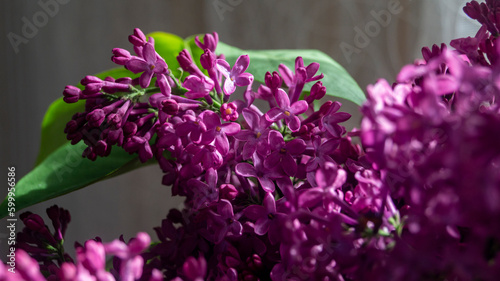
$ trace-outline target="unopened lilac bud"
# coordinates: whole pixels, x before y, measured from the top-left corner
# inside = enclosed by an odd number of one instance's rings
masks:
[[[76,87],[71,85],[67,85],[64,90],[63,93],[64,98],[62,99],[67,103],[74,103],[78,101],[82,92],[81,91],[80,89]]]
[[[274,89],[275,89],[281,86],[282,82],[282,79],[278,73],[279,72],[274,71],[271,75],[270,71],[265,74],[265,83],[269,88]]]
[[[319,111],[322,115],[326,114],[329,110],[330,108],[333,104],[333,102],[331,101],[327,101],[320,107]]]
[[[103,81],[103,80],[95,76],[87,75],[89,76],[85,76],[81,81],[82,86],[83,85],[87,85],[93,83],[102,83]]]
[[[220,107],[221,116],[224,121],[235,121],[238,119],[239,115],[237,111],[237,107],[235,103],[231,102],[232,103],[226,103],[222,104],[221,109]]]
[[[208,49],[212,52],[215,52],[218,42],[218,34],[215,32],[211,33],[213,34],[205,34],[203,39],[203,43],[201,43],[198,36],[195,37],[195,41],[196,45],[202,49]]]
[[[99,140],[96,144],[94,150],[97,155],[100,156],[104,157],[105,156],[108,154],[109,154],[108,147],[107,143],[103,140]]]
[[[137,131],[137,124],[133,122],[126,122],[123,127],[123,132],[125,136],[129,136],[134,135]]]
[[[212,69],[215,67],[215,63],[217,58],[215,54],[209,50],[207,49],[204,50],[204,54],[202,54],[200,58],[200,62],[203,68],[207,70]]]
[[[64,133],[66,133],[68,134],[76,132],[79,128],[78,122],[74,120],[70,120],[66,125],[65,130],[64,128]]]
[[[222,184],[220,187],[220,195],[221,199],[225,199],[230,201],[236,198],[239,192],[238,191],[234,185],[230,184]]]
[[[248,257],[246,261],[249,268],[253,270],[255,272],[259,272],[262,268],[262,261],[260,256],[256,254],[254,254],[250,257]]]
[[[101,109],[96,109],[86,115],[86,119],[91,127],[98,127],[102,124],[105,119],[106,116],[103,110]]]
[[[129,42],[133,44],[135,46],[143,46],[145,45],[147,41],[146,37],[142,31],[138,28],[135,28],[134,31],[133,35],[129,35],[128,40],[129,38]]]
[[[162,111],[170,115],[174,115],[178,113],[179,109],[179,105],[175,100],[171,99],[166,99],[161,102],[162,104]]]
[[[119,48],[114,48],[112,51],[113,55],[111,59],[113,62],[119,65],[124,65],[130,60],[132,56],[131,55],[127,50]]]
[[[315,100],[319,100],[325,96],[326,92],[326,87],[324,86],[323,85],[321,81],[317,81],[311,88],[310,95],[306,98],[306,102],[311,103]]]

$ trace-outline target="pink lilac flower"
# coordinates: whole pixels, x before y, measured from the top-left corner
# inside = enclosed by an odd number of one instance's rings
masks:
[[[229,102],[231,103],[226,103],[222,104],[220,110],[222,119],[225,121],[235,121],[238,119],[239,115],[237,111],[237,107],[235,103],[233,102]]]
[[[240,125],[236,123],[232,122],[222,124],[220,119],[218,115],[211,111],[206,111],[201,114],[203,122],[208,130],[202,133],[201,138],[198,144],[209,144],[213,141],[217,149],[222,155],[226,155],[229,151],[229,143],[228,136],[232,136],[236,134],[240,131]]]
[[[217,183],[217,171],[213,168],[209,168],[205,174],[205,180],[203,181],[196,179],[189,179],[186,184],[189,189],[189,194],[192,194],[191,200],[194,208],[199,209],[203,207],[206,207],[210,204],[219,200],[219,191]]]
[[[252,84],[253,80],[253,75],[249,73],[245,73],[249,65],[250,60],[248,55],[242,55],[236,60],[235,64],[232,69],[228,62],[222,59],[216,59],[216,67],[222,74],[226,79],[224,83],[223,90],[225,95],[230,95],[236,90],[236,86],[246,86]]]
[[[127,62],[126,67],[134,73],[142,73],[139,82],[141,87],[146,88],[148,87],[154,74],[157,78],[157,81],[164,95],[169,96],[170,94],[170,86],[168,82],[165,75],[168,71],[168,67],[164,60],[158,57],[156,52],[152,43],[149,42],[144,45],[143,54],[143,58],[137,57],[133,57]]]
[[[268,233],[269,238],[270,242],[274,244],[278,242],[280,234],[279,230],[280,224],[279,225],[280,220],[283,220],[286,215],[282,213],[277,212],[276,203],[272,194],[267,192],[263,200],[263,205],[252,205],[247,207],[244,211],[245,216],[256,222],[254,228],[256,235],[263,235]]]
[[[186,78],[183,84],[183,86],[189,91],[185,93],[185,94],[187,98],[194,99],[202,98],[208,96],[210,92],[214,87],[214,82],[209,78],[203,75],[201,78],[197,76],[191,75],[187,77]]]
[[[253,154],[256,151],[262,155],[267,155],[269,151],[268,139],[268,135],[270,131],[269,126],[271,123],[264,115],[260,116],[255,111],[244,108],[242,112],[243,117],[246,122],[248,128],[244,129],[239,132],[234,137],[239,140],[243,141],[244,143],[242,154],[244,160],[250,158]]]
[[[290,97],[291,102],[295,102],[299,99],[300,93],[302,93],[303,88],[306,83],[321,79],[325,76],[322,74],[314,76],[319,69],[319,63],[314,62],[305,67],[302,57],[297,57],[295,64],[295,75],[285,64],[280,64],[279,71],[282,77],[285,84],[289,87],[289,91]]]
[[[264,163],[264,167],[268,168],[272,168],[278,166],[282,168],[286,175],[293,177],[297,171],[297,164],[294,158],[295,155],[298,155],[305,151],[306,147],[305,142],[301,139],[294,139],[288,142],[285,142],[282,135],[277,131],[271,130],[269,134],[269,144],[271,149],[271,153],[265,158]]]
[[[295,132],[299,130],[301,121],[297,115],[304,113],[308,107],[307,102],[303,100],[297,101],[291,104],[288,96],[284,90],[278,89],[275,94],[275,98],[278,106],[270,109],[265,115],[268,121],[275,122],[285,118],[285,122],[292,132]]]
[[[149,247],[151,241],[149,235],[146,233],[142,232],[137,234],[137,236],[129,241],[128,245],[123,242],[119,240],[114,240],[114,241],[104,245],[104,248],[107,254],[111,254],[115,256],[120,259],[119,272],[120,280],[127,281],[133,281],[140,278],[142,274],[142,270],[144,262],[142,257],[140,255],[143,251]]]

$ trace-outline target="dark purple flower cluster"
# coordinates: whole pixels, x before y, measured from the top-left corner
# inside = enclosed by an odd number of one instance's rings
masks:
[[[341,123],[350,118],[349,114],[339,111],[341,103],[328,101],[315,110],[314,102],[325,95],[318,63],[305,64],[299,56],[292,71],[282,63],[275,72],[266,74],[264,85],[255,86],[252,74],[246,72],[251,60],[248,55],[239,56],[234,66],[215,54],[219,36],[214,32],[194,41],[203,51],[200,69],[186,49],[177,58],[187,77],[181,81],[172,75],[165,62],[155,51],[154,42],[137,29],[129,38],[137,57],[122,49],[113,49],[113,61],[138,74],[140,78],[100,79],[91,76],[82,80],[85,91],[69,85],[63,94],[67,103],[87,98],[86,112],[76,114],[65,130],[74,143],[83,139],[88,146],[84,155],[91,159],[108,154],[112,145],[122,146],[127,152],[138,153],[140,160],[156,159],[164,173],[163,184],[172,187],[172,195],[185,196],[185,209],[172,209],[155,231],[159,241],[150,245],[150,237],[141,232],[127,244],[121,238],[105,245],[97,239],[78,246],[76,262],[72,262],[62,251],[62,239],[69,217],[66,211],[53,206],[48,213],[57,232],[51,234],[38,215],[23,215],[26,228],[19,235],[24,247],[18,252],[20,274],[10,279],[0,267],[0,280],[45,280],[40,270],[51,280],[142,280],[146,281],[263,280],[495,280],[500,273],[500,108],[497,101],[500,97],[500,46],[497,22],[500,17],[497,0],[479,4],[473,0],[463,10],[481,23],[482,27],[476,36],[451,41],[454,52],[445,45],[422,49],[423,59],[403,68],[393,86],[383,79],[368,87],[368,99],[361,109],[364,116],[360,129],[347,133]],[[113,269],[105,269],[105,255],[113,255]],[[243,100],[231,99],[238,86],[243,88]],[[360,138],[362,147],[351,141],[352,137]],[[307,83],[312,84],[308,93],[303,91]],[[26,254],[31,254],[41,265]]]

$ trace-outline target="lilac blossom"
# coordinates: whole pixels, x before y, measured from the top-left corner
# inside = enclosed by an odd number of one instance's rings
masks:
[[[201,114],[203,122],[207,129],[201,136],[199,144],[209,144],[213,141],[217,149],[222,155],[226,155],[229,151],[229,143],[228,136],[232,136],[236,134],[240,131],[240,125],[236,123],[231,122],[222,124],[220,119],[217,114],[211,111],[206,111]]]
[[[144,46],[143,54],[143,58],[137,57],[133,57],[127,62],[126,67],[134,73],[142,73],[139,80],[140,86],[143,88],[147,88],[149,85],[153,75],[156,75],[160,87],[165,88],[162,93],[167,96],[170,94],[170,86],[164,74],[167,73],[168,69],[167,65],[164,60],[158,57],[154,48],[153,44],[148,42]]]
[[[286,175],[293,177],[297,171],[297,164],[294,158],[295,155],[298,155],[305,151],[306,147],[305,142],[301,139],[295,139],[285,143],[282,135],[277,131],[271,130],[269,134],[269,144],[271,149],[271,153],[265,158],[264,163],[264,167],[268,168],[272,168],[278,166],[282,168]]]
[[[201,78],[197,76],[191,75],[187,77],[186,78],[183,84],[183,86],[189,91],[185,93],[185,94],[187,98],[194,99],[202,98],[207,96],[214,87],[214,82],[209,78],[203,75]]]
[[[251,157],[255,151],[256,151],[262,155],[267,155],[269,151],[268,139],[268,135],[270,131],[269,127],[270,123],[265,116],[259,116],[259,114],[252,110],[248,109],[243,109],[242,112],[243,117],[246,122],[248,129],[244,129],[239,132],[233,137],[244,142],[243,150],[242,153],[243,159],[247,159]]]
[[[283,220],[286,215],[281,213],[277,212],[275,199],[271,193],[267,193],[264,197],[262,206],[258,205],[251,205],[244,210],[245,217],[246,216],[255,222],[254,230],[257,235],[265,235],[267,232],[271,243],[276,244],[279,240],[279,225],[280,220]]]
[[[232,69],[229,64],[229,63],[222,59],[217,59],[216,64],[217,69],[219,70],[226,79],[224,84],[223,89],[225,95],[230,95],[236,90],[236,86],[246,86],[252,84],[253,80],[253,75],[249,73],[245,73],[249,65],[250,60],[248,55],[242,55],[237,59]]]
[[[298,131],[300,127],[300,119],[297,115],[304,113],[308,107],[307,102],[303,100],[297,101],[291,104],[288,96],[284,90],[278,89],[275,94],[275,98],[278,106],[270,109],[265,115],[268,121],[273,122],[283,119],[285,119],[285,122],[292,132]]]

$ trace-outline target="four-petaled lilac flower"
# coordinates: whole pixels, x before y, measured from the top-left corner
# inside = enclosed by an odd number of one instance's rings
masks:
[[[265,115],[268,121],[275,122],[282,119],[285,119],[285,122],[292,132],[297,132],[300,128],[300,120],[297,115],[303,113],[307,111],[308,106],[307,102],[303,100],[297,101],[290,105],[290,100],[286,92],[282,89],[278,89],[275,94],[275,98],[277,102],[278,106],[270,109]]]
[[[267,155],[269,151],[269,146],[267,143],[269,131],[270,131],[269,126],[272,123],[266,119],[264,115],[260,116],[257,112],[246,108],[242,110],[242,114],[248,126],[248,129],[242,130],[234,136],[237,139],[245,142],[242,153],[243,159],[247,159],[251,157],[255,151],[262,155]]]
[[[220,153],[224,156],[229,152],[229,141],[227,136],[232,136],[236,134],[240,131],[240,125],[234,122],[226,123],[222,124],[219,116],[215,113],[207,110],[201,114],[203,122],[206,127],[206,132],[202,133],[201,139],[198,144],[209,144],[215,140],[215,146]]]
[[[272,130],[269,134],[269,144],[272,152],[268,155],[264,161],[264,166],[267,168],[271,168],[276,166],[280,166],[287,175],[291,177],[295,176],[297,169],[297,165],[296,161],[293,156],[301,154],[305,151],[306,147],[304,140],[297,138],[285,143],[282,135],[278,131]]]
[[[298,100],[305,84],[305,83],[315,81],[323,78],[325,76],[322,74],[314,76],[319,69],[320,63],[314,62],[305,67],[302,57],[297,57],[295,61],[295,75],[285,64],[280,64],[278,68],[281,75],[285,84],[289,87],[290,101],[294,102]]]
[[[200,77],[194,75],[190,75],[184,80],[183,86],[189,91],[185,93],[186,97],[190,99],[196,99],[205,97],[209,95],[210,91],[214,88],[214,84],[213,80],[208,77],[204,76]]]
[[[192,194],[193,194],[192,198],[193,208],[198,209],[205,207],[219,199],[219,190],[217,184],[217,171],[213,168],[209,168],[206,173],[204,182],[197,179],[189,179],[186,184]]]
[[[151,81],[153,75],[156,75],[158,84],[159,84],[160,88],[164,87],[166,91],[161,90],[166,96],[170,95],[170,85],[166,79],[165,75],[168,71],[168,67],[165,61],[160,57],[157,54],[152,43],[149,42],[144,45],[143,54],[143,58],[137,57],[132,57],[126,64],[127,69],[128,69],[134,73],[138,73],[143,72],[139,79],[139,83],[142,88],[147,88]]]
[[[271,193],[266,193],[263,200],[263,205],[251,205],[244,209],[244,214],[250,219],[255,221],[254,230],[257,235],[263,235],[268,233],[269,241],[273,244],[277,243],[280,239],[279,224],[280,220],[283,220],[287,215],[282,213],[277,212],[275,199]]]
[[[221,242],[228,233],[230,233],[235,236],[241,236],[243,228],[241,224],[238,220],[233,211],[233,208],[231,203],[225,199],[221,199],[217,204],[217,213],[211,212],[212,216],[209,216],[209,227],[214,233],[214,242],[217,244]]]
[[[265,168],[263,164],[263,156],[261,156],[257,153],[254,153],[253,158],[253,166],[248,163],[240,163],[236,164],[235,169],[236,174],[245,177],[252,177],[257,178],[263,190],[267,192],[275,192],[275,184],[273,180],[280,178],[284,176],[281,171],[277,171],[276,167]]]
[[[131,239],[128,245],[118,239],[104,245],[107,254],[115,255],[117,257],[121,260],[119,273],[122,281],[133,281],[138,279],[141,277],[143,268],[144,260],[140,255],[143,251],[149,247],[151,242],[150,238],[148,234],[144,232],[139,232],[135,238]]]
[[[249,65],[250,59],[248,55],[242,55],[236,60],[235,64],[231,70],[231,68],[228,62],[222,59],[216,59],[216,67],[222,74],[226,79],[224,83],[223,89],[224,95],[230,95],[236,90],[236,86],[247,86],[252,83],[254,78],[252,74],[245,72]]]

